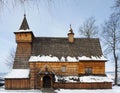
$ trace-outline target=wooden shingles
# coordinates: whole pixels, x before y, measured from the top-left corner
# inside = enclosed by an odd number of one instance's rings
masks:
[[[79,57],[84,56],[88,57],[95,56],[102,56],[102,51],[100,46],[99,39],[95,38],[88,39],[86,38],[75,38],[75,42],[74,43],[70,43],[68,42],[68,38],[47,38],[41,37],[38,37],[34,38],[33,42],[32,55],[51,55],[56,56],[60,58],[63,56],[65,57],[69,56],[74,57]]]

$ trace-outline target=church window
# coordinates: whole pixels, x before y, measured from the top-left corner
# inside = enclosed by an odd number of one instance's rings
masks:
[[[62,66],[62,72],[66,72],[66,66]]]
[[[92,68],[85,68],[85,74],[92,74]]]

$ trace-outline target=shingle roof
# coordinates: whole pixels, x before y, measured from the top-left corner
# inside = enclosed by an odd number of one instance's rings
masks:
[[[19,29],[20,30],[25,30],[29,29],[29,27],[26,17],[26,16],[25,14],[21,25]]]
[[[69,56],[73,57],[77,57],[80,56],[78,57],[84,56],[88,57],[95,56],[102,56],[102,51],[100,46],[99,39],[97,38],[75,38],[75,42],[74,43],[70,43],[68,42],[68,38],[55,38],[39,37],[35,37],[33,41],[33,44],[32,55],[36,56],[39,55],[51,55],[56,56],[60,58],[63,56],[65,57]]]

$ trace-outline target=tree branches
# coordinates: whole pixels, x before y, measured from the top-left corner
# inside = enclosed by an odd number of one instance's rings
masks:
[[[91,38],[96,36],[97,34],[98,27],[95,25],[95,21],[97,21],[93,18],[95,17],[91,17],[89,18],[84,22],[82,26],[80,26],[79,31],[80,35],[83,35],[87,38]]]
[[[32,8],[30,7],[34,8],[32,7],[37,7],[39,11],[39,9],[40,5],[45,4],[47,8],[49,4],[50,6],[53,2],[54,1],[56,0],[0,0],[0,8],[2,11],[3,13],[3,10],[2,10],[4,7],[5,5],[9,10],[13,10],[9,7],[12,6],[14,8],[18,8],[16,7],[21,6],[21,8],[26,8],[24,7]]]
[[[109,20],[105,22],[103,26],[102,39],[103,37],[106,47],[107,45],[106,50],[110,52],[108,53],[112,53],[113,55],[114,60],[115,64],[115,85],[117,85],[118,78],[117,80],[118,75],[117,77],[118,73],[117,75],[118,69],[118,55],[119,57],[118,53],[119,49],[118,51],[119,47],[120,37],[120,26],[119,28],[120,24],[120,18],[117,14],[113,13],[114,14],[111,14],[109,19],[107,19]]]
[[[12,69],[14,61],[15,55],[15,49],[11,49],[11,50],[7,58],[6,59],[6,63],[5,64],[9,67],[7,68]]]

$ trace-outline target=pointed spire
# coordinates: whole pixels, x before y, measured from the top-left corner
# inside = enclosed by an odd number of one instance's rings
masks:
[[[69,33],[73,33],[73,31],[70,23],[70,28]]]
[[[24,17],[21,25],[19,29],[20,30],[25,30],[29,29],[29,26],[26,18],[26,14],[24,14]]]

